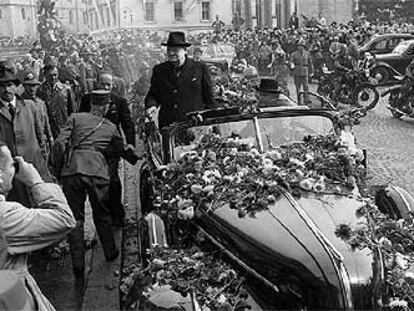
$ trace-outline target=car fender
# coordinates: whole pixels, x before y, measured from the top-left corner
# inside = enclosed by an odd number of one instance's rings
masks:
[[[386,90],[385,91],[381,93],[381,97],[384,97],[389,94],[393,92],[402,88],[404,86],[398,85],[391,87]]]
[[[384,67],[389,70],[394,74],[398,75],[402,75],[403,74],[398,71],[393,67],[387,63],[383,62],[379,62],[373,67],[371,72],[374,72],[376,68],[383,67]]]

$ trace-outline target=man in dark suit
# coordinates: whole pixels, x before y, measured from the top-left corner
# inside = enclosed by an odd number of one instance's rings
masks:
[[[191,44],[185,41],[185,36],[183,32],[170,32],[167,42],[162,44],[167,47],[167,51],[168,61],[156,65],[153,69],[150,88],[145,100],[145,106],[147,110],[147,114],[151,116],[156,111],[156,107],[160,108],[158,119],[160,128],[169,125],[173,123],[187,120],[186,113],[214,107],[212,84],[208,68],[201,62],[197,62],[187,57],[187,49]]]
[[[289,19],[288,26],[289,24],[289,28],[293,28],[291,29],[295,30],[299,28],[299,17],[298,19],[297,14],[298,13],[294,12],[293,13]]]
[[[110,106],[105,116],[109,120],[119,128],[121,127],[125,135],[127,146],[126,148],[135,151],[135,130],[127,100],[112,93],[113,81],[113,75],[107,71],[103,71],[98,74],[96,88],[105,90],[110,92]],[[121,226],[125,215],[123,205],[121,201],[122,193],[122,186],[118,172],[120,157],[112,157],[108,159],[108,164],[110,171],[110,191],[111,195],[110,200],[110,206],[113,224],[117,226]],[[87,94],[82,97],[80,108],[80,112],[89,112],[91,108],[91,94]]]

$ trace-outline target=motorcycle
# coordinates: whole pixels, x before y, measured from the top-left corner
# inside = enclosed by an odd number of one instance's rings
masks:
[[[381,95],[381,97],[389,96],[387,109],[389,109],[391,113],[394,118],[400,118],[403,116],[414,118],[414,81],[406,76],[404,79],[400,81],[398,85],[395,85],[384,91]]]
[[[367,110],[371,110],[375,107],[379,100],[380,95],[376,88],[378,83],[375,78],[370,77],[369,68],[361,66],[360,68],[348,72],[338,81],[339,78],[335,72],[331,71],[325,71],[322,80],[318,83],[317,93],[329,98],[335,102],[339,102],[345,104],[359,106]],[[339,91],[334,87],[340,82]]]

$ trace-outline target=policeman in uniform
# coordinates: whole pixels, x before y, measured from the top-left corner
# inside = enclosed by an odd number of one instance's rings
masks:
[[[83,235],[84,213],[86,197],[88,194],[93,213],[93,217],[99,238],[103,247],[104,254],[107,261],[114,261],[119,254],[114,238],[112,228],[111,212],[109,208],[109,195],[110,179],[107,161],[107,157],[125,156],[123,139],[115,124],[105,118],[111,102],[109,92],[105,90],[96,90],[91,93],[91,111],[86,113],[76,113],[70,116],[67,127],[63,129],[56,140],[52,150],[51,158],[56,174],[60,179],[69,204],[74,214],[77,223],[75,229],[69,236],[74,276],[83,277],[85,267],[84,258]]]

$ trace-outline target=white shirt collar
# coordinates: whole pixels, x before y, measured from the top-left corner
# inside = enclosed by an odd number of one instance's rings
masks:
[[[14,107],[16,108],[16,98],[15,96],[11,102],[7,102],[1,99],[0,100],[2,104],[6,107],[9,107],[10,104]]]

